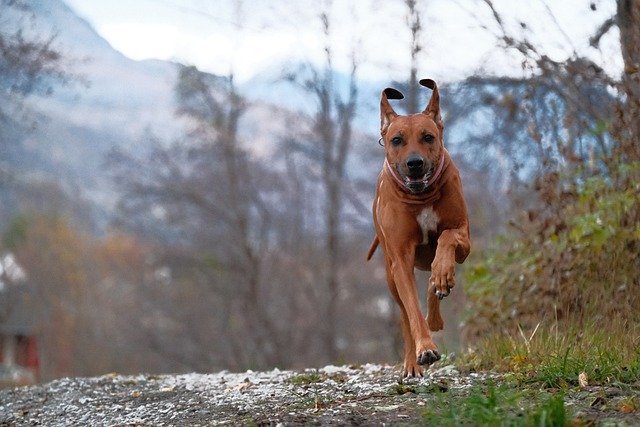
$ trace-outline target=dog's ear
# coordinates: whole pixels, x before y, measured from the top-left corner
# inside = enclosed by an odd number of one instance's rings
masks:
[[[391,106],[388,99],[395,99],[393,100],[403,99],[404,95],[396,89],[391,88],[387,88],[382,91],[381,98],[380,108],[381,126],[381,134],[384,135],[388,126],[393,118],[397,117],[398,115]]]
[[[440,107],[439,102],[440,98],[438,89],[437,85],[435,81],[431,79],[422,79],[418,82],[423,86],[433,90],[432,95],[428,104],[426,108],[423,112],[425,114],[431,115],[436,123],[437,126],[442,129],[443,125],[440,112]]]

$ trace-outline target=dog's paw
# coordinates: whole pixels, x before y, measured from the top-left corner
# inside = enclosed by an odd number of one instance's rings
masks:
[[[416,363],[415,361],[411,361],[405,360],[402,374],[403,378],[423,377],[424,373],[424,368]]]
[[[416,343],[416,351],[415,355],[416,359],[416,363],[419,365],[430,365],[437,361],[441,358],[440,354],[436,346],[430,338],[425,337],[418,343]]]
[[[430,365],[441,359],[441,356],[438,350],[434,349],[435,350],[427,350],[421,353],[417,357],[417,363],[420,365]]]
[[[449,262],[437,263],[432,264],[432,271],[429,283],[430,283],[430,289],[433,289],[438,299],[441,300],[450,294],[451,290],[455,285],[455,268],[454,264]]]
[[[441,279],[432,275],[429,286],[433,291],[438,300],[442,300],[446,296],[450,295],[452,289],[455,284],[454,280]]]

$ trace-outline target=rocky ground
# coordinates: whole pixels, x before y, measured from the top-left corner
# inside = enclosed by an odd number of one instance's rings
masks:
[[[135,426],[190,425],[194,426],[227,424],[234,425],[359,425],[413,423],[418,422],[430,394],[414,394],[416,387],[442,389],[452,387],[463,388],[483,379],[488,375],[473,374],[461,377],[451,365],[431,371],[426,378],[416,379],[399,384],[398,367],[375,365],[365,365],[360,367],[328,366],[317,370],[260,372],[171,375],[146,375],[132,376],[110,375],[93,378],[65,378],[42,385],[0,391],[0,426],[27,425],[63,426],[70,425],[124,425]]]
[[[240,425],[413,425],[424,421],[423,416],[437,396],[444,393],[462,395],[475,384],[501,381],[501,376],[488,373],[461,374],[452,366],[431,368],[424,378],[399,381],[399,367],[367,364],[362,366],[328,366],[315,370],[230,373],[225,371],[214,374],[157,375],[124,376],[115,374],[92,378],[64,378],[46,384],[0,391],[0,426],[42,425],[47,426],[171,426]],[[591,405],[593,398],[583,389],[584,410],[593,412],[589,418],[599,420],[598,408]],[[628,413],[626,418],[617,418],[626,425],[640,425],[640,419]],[[605,394],[596,404],[600,405],[608,400]]]

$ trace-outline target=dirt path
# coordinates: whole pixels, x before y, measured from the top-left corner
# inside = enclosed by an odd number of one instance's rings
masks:
[[[115,374],[91,378],[67,378],[40,385],[0,391],[0,426],[187,426],[230,425],[413,425],[422,423],[456,425],[460,422],[491,426],[498,420],[511,420],[510,425],[526,425],[528,410],[534,408],[541,417],[553,416],[549,398],[560,394],[568,412],[568,423],[579,419],[585,425],[640,425],[640,414],[635,407],[640,398],[640,384],[628,384],[575,388],[562,391],[540,389],[539,385],[517,386],[504,376],[488,373],[460,374],[453,365],[431,368],[424,378],[399,381],[399,367],[366,364],[362,366],[328,366],[315,370],[230,373],[225,371],[214,374],[152,375],[124,376]],[[474,408],[490,418],[461,421],[457,416]],[[496,403],[490,399],[492,386],[499,392]],[[496,414],[506,417],[512,418],[495,418]],[[519,396],[519,400],[512,400],[512,396]],[[424,418],[429,411],[432,417]]]
[[[330,366],[317,370],[231,373],[148,376],[130,376],[110,375],[93,378],[67,378],[36,386],[0,391],[0,426],[27,425],[61,426],[66,425],[194,425],[314,425],[374,425],[418,422],[430,397],[429,393],[416,394],[416,390],[463,388],[485,379],[487,375],[473,374],[463,377],[451,365],[429,371],[428,377],[399,384],[398,367],[375,365],[365,365],[360,367]]]

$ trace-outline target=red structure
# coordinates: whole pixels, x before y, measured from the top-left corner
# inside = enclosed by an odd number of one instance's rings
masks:
[[[26,275],[11,256],[6,255],[0,259],[0,387],[31,384],[35,383],[39,379],[40,363],[36,340],[35,328],[36,322],[35,298],[28,285]]]

